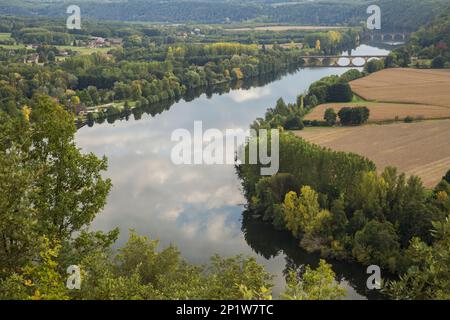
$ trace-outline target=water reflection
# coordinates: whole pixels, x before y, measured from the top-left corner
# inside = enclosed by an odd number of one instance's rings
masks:
[[[252,256],[265,265],[267,270],[275,275],[275,293],[279,292],[284,286],[283,272],[287,265],[299,266],[306,263],[317,264],[318,256],[307,254],[300,250],[296,241],[266,226],[256,225],[243,218],[244,200],[233,165],[176,166],[170,160],[170,152],[175,143],[171,141],[171,133],[178,128],[193,129],[194,120],[202,120],[204,129],[215,128],[222,130],[233,128],[246,130],[255,119],[264,115],[267,108],[274,106],[278,98],[282,97],[288,102],[295,101],[297,95],[305,91],[311,83],[325,76],[347,72],[348,68],[306,68],[282,77],[265,77],[227,86],[209,88],[207,93],[194,92],[180,100],[154,106],[137,111],[125,118],[116,118],[91,127],[85,126],[76,133],[77,144],[86,152],[93,152],[99,156],[107,155],[109,162],[108,177],[112,179],[114,185],[109,196],[106,207],[93,222],[93,229],[108,230],[119,226],[121,230],[120,244],[127,240],[127,229],[132,228],[153,238],[159,238],[162,245],[174,244],[179,247],[184,257],[194,263],[205,263],[214,252],[226,256],[241,254]],[[363,282],[357,278],[365,272],[361,266],[333,263],[334,270],[349,289],[348,298],[373,297],[365,292]],[[375,48],[369,48],[372,54],[382,54]]]
[[[242,232],[246,241],[256,253],[269,260],[280,256],[284,256],[285,262],[285,266],[282,272],[283,276],[287,276],[289,270],[298,270],[304,269],[304,266],[309,265],[314,268],[318,266],[320,258],[320,254],[311,254],[299,247],[299,241],[293,237],[289,232],[275,230],[271,224],[262,221],[251,216],[250,212],[244,212],[242,223]],[[333,260],[326,261],[331,264],[336,275],[336,280],[346,287],[348,292],[347,294],[348,298],[357,299],[364,297],[371,299],[382,299],[384,298],[379,292],[368,290],[366,286],[367,275],[364,268],[360,264],[344,262]]]

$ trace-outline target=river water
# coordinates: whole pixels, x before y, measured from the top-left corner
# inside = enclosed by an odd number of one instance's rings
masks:
[[[257,117],[263,117],[267,108],[275,105],[277,99],[281,97],[287,102],[294,102],[297,95],[305,91],[311,83],[325,76],[345,73],[349,68],[304,68],[265,85],[248,89],[238,89],[222,94],[203,95],[189,102],[182,100],[172,105],[170,109],[154,115],[144,114],[138,121],[132,117],[110,123],[95,124],[91,127],[86,126],[77,131],[76,142],[86,152],[92,152],[99,156],[107,155],[109,167],[106,176],[112,179],[113,185],[105,209],[98,215],[93,224],[93,229],[106,231],[119,226],[121,231],[120,244],[124,243],[128,236],[128,229],[135,229],[138,233],[159,239],[162,246],[173,244],[179,248],[184,258],[193,263],[206,263],[215,252],[225,257],[239,254],[255,257],[274,276],[274,294],[283,290],[285,284],[283,275],[288,268],[308,264],[314,267],[318,264],[319,256],[315,254],[308,254],[300,249],[296,240],[286,233],[274,231],[270,225],[243,218],[245,200],[242,194],[239,181],[232,165],[174,165],[169,154],[176,143],[171,141],[171,134],[176,129],[183,128],[193,132],[194,121],[203,121],[203,130],[214,128],[221,130],[242,128],[246,130]],[[378,294],[366,290],[366,270],[361,265],[330,261],[339,281],[347,288],[347,299],[379,298]],[[362,45],[350,53],[354,55],[387,54],[388,50],[366,45]]]

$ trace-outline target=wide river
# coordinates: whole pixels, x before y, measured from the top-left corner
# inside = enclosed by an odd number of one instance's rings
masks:
[[[189,102],[182,100],[172,105],[170,109],[154,116],[145,114],[138,121],[132,116],[127,120],[116,121],[112,124],[107,122],[81,128],[76,135],[77,144],[86,152],[92,152],[99,156],[107,155],[109,165],[107,175],[114,183],[105,208],[93,222],[93,229],[108,231],[118,226],[121,230],[120,245],[126,241],[129,229],[135,229],[138,233],[159,239],[162,246],[173,244],[179,248],[184,258],[193,263],[206,263],[215,252],[226,257],[241,254],[254,257],[274,276],[274,295],[282,291],[285,284],[283,275],[288,268],[309,264],[315,267],[320,259],[317,254],[308,254],[300,249],[296,240],[286,233],[274,231],[271,226],[243,218],[245,200],[242,194],[239,181],[232,165],[174,165],[169,154],[176,143],[171,141],[171,134],[175,129],[182,128],[193,131],[194,121],[203,121],[203,129],[216,128],[220,130],[241,128],[246,130],[257,117],[263,117],[267,108],[275,105],[277,99],[281,97],[287,102],[294,102],[297,95],[304,92],[312,82],[329,75],[338,75],[346,72],[349,68],[304,68],[265,85],[248,89],[237,89],[223,94],[203,95]],[[330,261],[339,281],[347,288],[347,299],[379,298],[379,294],[366,290],[366,270],[361,265]],[[387,54],[388,50],[366,45],[362,45],[350,53],[354,55]]]

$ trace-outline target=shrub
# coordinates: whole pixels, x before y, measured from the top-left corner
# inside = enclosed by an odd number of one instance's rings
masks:
[[[404,122],[407,123],[412,123],[414,120],[415,119],[411,116],[407,116],[406,118],[405,116]]]
[[[384,69],[384,62],[381,60],[371,60],[369,61],[368,61],[365,67],[365,70],[370,74],[381,70]]]
[[[302,130],[304,127],[304,125],[301,119],[297,116],[290,116],[286,121],[284,125],[284,128],[287,130]]]
[[[331,126],[335,125],[337,119],[337,115],[336,112],[333,108],[329,108],[325,111],[324,115],[324,119],[329,126]]]
[[[353,93],[349,84],[347,83],[338,83],[331,85],[328,87],[327,94],[327,101],[330,102],[348,102],[352,101],[353,97]]]
[[[442,178],[449,183],[450,183],[450,170],[448,170],[448,171],[444,177]]]
[[[445,66],[445,60],[443,56],[437,56],[432,60],[431,67],[434,68],[444,68]]]
[[[360,125],[366,122],[369,118],[370,114],[370,110],[366,107],[343,107],[338,113],[339,118],[342,125]]]

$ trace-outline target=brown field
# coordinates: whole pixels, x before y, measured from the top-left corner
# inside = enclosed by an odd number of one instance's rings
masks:
[[[402,120],[409,116],[415,119],[435,119],[450,118],[450,107],[444,107],[431,105],[413,104],[392,103],[374,102],[354,102],[350,103],[329,103],[320,105],[314,108],[310,113],[305,116],[305,120],[323,120],[325,109],[332,108],[337,112],[344,106],[366,106],[370,111],[370,115],[369,122],[379,122],[391,120]]]
[[[450,168],[450,147],[449,143],[450,131],[450,120],[434,120],[408,124],[398,123],[387,125],[368,125],[356,127],[316,128],[308,128],[302,131],[296,131],[295,134],[313,143],[340,151],[352,152],[365,156],[373,161],[380,171],[387,166],[396,166],[400,172],[404,172],[409,175],[416,175],[421,177],[424,185],[431,188],[435,186]]]
[[[333,26],[294,26],[285,25],[281,26],[267,26],[247,27],[228,29],[225,30],[232,31],[279,31],[277,32],[292,30],[325,30],[340,29],[345,27]]]
[[[436,70],[423,70],[407,68],[397,68],[393,69],[386,69],[372,74],[368,76],[351,82],[352,90],[358,95],[364,99],[380,102],[388,102],[407,103],[450,107],[450,69]]]

